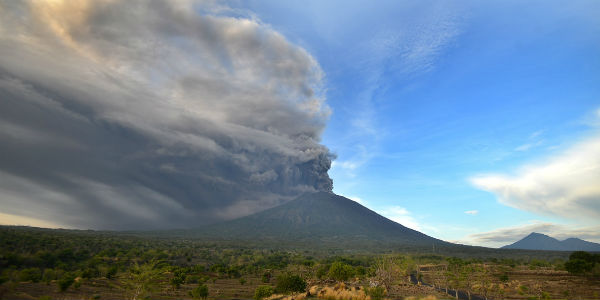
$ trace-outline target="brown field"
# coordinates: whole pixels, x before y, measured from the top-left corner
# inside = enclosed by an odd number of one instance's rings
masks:
[[[0,292],[0,299],[37,299],[41,296],[49,296],[53,299],[123,299],[129,298],[117,280],[98,279],[84,280],[79,288],[70,288],[64,292],[59,292],[58,288],[55,282],[48,285],[44,283],[39,283],[23,282],[11,287],[3,286],[5,290]],[[209,280],[206,284],[209,289],[209,299],[251,299],[254,293],[254,289],[259,285],[264,285],[258,277],[251,277],[245,276],[246,283],[241,285],[239,279],[226,279],[214,277],[215,281]],[[161,288],[154,293],[152,299],[193,299],[188,293],[199,284],[184,284],[178,289],[174,289],[165,281]]]
[[[79,288],[70,288],[64,292],[60,292],[55,282],[51,284],[24,282],[11,286],[3,286],[4,290],[0,291],[1,299],[38,299],[42,296],[49,296],[53,299],[122,299],[128,296],[121,287],[118,280],[94,279],[83,281]],[[258,277],[243,276],[247,283],[241,285],[239,279],[226,279],[213,277],[214,281],[210,280],[206,283],[209,288],[209,299],[252,299],[256,286],[265,285]],[[395,286],[390,290],[387,298],[398,299],[409,297],[436,299],[448,297],[431,287],[403,283]],[[191,299],[188,293],[198,284],[186,284],[175,290],[165,282],[162,289],[153,294],[153,299]],[[341,292],[334,281],[325,280],[323,281],[309,281],[309,286],[313,288],[313,296],[319,296],[318,292],[328,289],[332,291]],[[346,285],[346,290],[361,288],[369,283],[363,280],[353,280]],[[323,299],[332,299],[332,294],[321,294]]]
[[[600,278],[594,277],[574,276],[564,271],[559,271],[548,268],[541,268],[533,270],[522,267],[516,267],[506,272],[509,281],[502,282],[493,272],[488,279],[490,287],[487,297],[493,299],[600,299]],[[0,292],[0,299],[38,299],[43,296],[48,296],[52,299],[125,299],[129,297],[121,287],[118,280],[95,279],[81,281],[80,287],[76,288],[71,287],[65,292],[59,292],[55,281],[49,284],[43,283],[22,282],[17,284],[2,285]],[[443,290],[444,286],[439,284],[441,272],[432,271],[425,267],[421,272],[424,285],[409,284],[407,279],[394,285],[389,291],[386,298],[391,299],[453,299],[454,295],[446,295]],[[251,299],[257,286],[265,285],[258,276],[243,276],[246,281],[244,285],[240,284],[240,279],[218,278],[214,274],[206,283],[209,288],[209,299]],[[311,280],[307,281],[313,297],[331,300],[339,300],[347,298],[353,293],[368,285],[368,281],[356,279],[345,283],[344,288],[340,289],[339,284],[329,280],[321,281]],[[198,284],[184,284],[178,289],[173,289],[167,282],[166,277],[160,288],[153,294],[152,299],[191,299],[189,292]],[[438,283],[436,289],[428,284]],[[289,298],[305,298],[301,297],[286,297]]]
[[[487,276],[486,281],[488,285],[488,299],[600,299],[600,278],[588,276],[577,276],[569,274],[567,271],[557,270],[550,268],[544,268],[530,269],[524,266],[520,266],[503,272],[498,272],[497,266],[491,265],[485,266],[493,271]],[[440,272],[430,271],[422,271],[423,281],[427,283],[435,284],[439,287],[444,288],[443,279],[440,278]],[[499,273],[507,274],[508,280],[500,281]],[[477,294],[478,285],[474,283],[475,286],[472,293]]]

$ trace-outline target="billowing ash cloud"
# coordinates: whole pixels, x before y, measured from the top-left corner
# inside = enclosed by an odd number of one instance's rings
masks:
[[[201,3],[166,1],[4,1],[0,4],[0,212],[51,221],[66,226],[107,229],[188,227],[247,214],[278,204],[303,192],[333,189],[327,173],[333,156],[319,141],[329,112],[321,92],[322,72],[316,61],[304,50],[288,42],[282,35],[253,19],[229,17],[227,8],[210,6]]]

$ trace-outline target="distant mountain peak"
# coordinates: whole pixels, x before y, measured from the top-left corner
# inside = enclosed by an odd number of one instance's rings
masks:
[[[538,250],[565,251],[600,251],[600,244],[586,241],[578,238],[568,238],[562,241],[541,233],[532,232],[522,239],[512,244],[500,247],[506,249],[515,249]]]

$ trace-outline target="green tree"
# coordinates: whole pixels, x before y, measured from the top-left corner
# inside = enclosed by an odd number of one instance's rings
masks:
[[[322,279],[325,275],[326,276],[330,268],[329,266],[325,264],[322,264],[317,267],[316,275],[318,279]]]
[[[459,258],[447,258],[448,263],[446,275],[448,282],[455,290],[455,298],[458,299],[458,290],[462,287],[463,279],[462,275],[463,275],[462,271],[465,264],[465,262]]]
[[[174,289],[178,289],[184,282],[185,284],[185,279],[186,275],[184,270],[180,268],[177,268],[173,270],[173,276],[170,280],[170,284],[172,285]]]
[[[328,276],[333,279],[339,281],[345,281],[347,280],[354,275],[354,269],[350,265],[337,261],[339,262],[334,262],[329,269]]]
[[[46,284],[50,284],[51,281],[57,278],[57,272],[53,269],[48,269],[50,268],[46,269],[45,268],[42,279]]]
[[[254,298],[256,300],[260,300],[267,297],[271,296],[274,292],[274,289],[270,286],[259,286],[255,289]]]
[[[195,284],[200,282],[200,276],[196,275],[187,275],[185,278],[185,283],[190,284]]]
[[[19,274],[19,280],[25,282],[23,281],[39,282],[42,278],[42,271],[38,268],[33,267],[35,268],[29,268],[21,270]]]
[[[209,293],[207,285],[203,284],[202,284],[190,291],[190,295],[195,299],[205,299],[208,297]]]
[[[118,271],[118,267],[116,265],[112,265],[107,271],[106,274],[106,278],[109,279],[113,279],[117,273]]]
[[[141,266],[136,263],[132,266],[128,274],[123,279],[123,286],[131,297],[131,299],[136,300],[136,299],[150,297],[157,288],[157,281],[163,272],[158,266],[157,261],[152,261]]]
[[[269,271],[265,271],[262,276],[262,282],[265,283],[269,283],[272,275],[271,274]]]
[[[76,277],[75,274],[71,273],[66,273],[61,276],[57,283],[60,291],[63,292],[67,290],[74,282]]]
[[[578,274],[582,274],[590,272],[593,269],[597,259],[598,258],[594,255],[584,251],[575,251],[570,255],[569,260],[565,264],[565,268],[569,273]]]
[[[413,271],[418,270],[416,263],[411,257],[407,256],[401,256],[394,261],[396,266],[396,269],[401,277],[406,279],[406,282],[410,282],[410,275]],[[420,278],[417,279],[420,280]]]
[[[575,251],[569,256],[569,260],[581,259],[582,260],[589,262],[595,262],[595,258],[593,254],[583,251]]]
[[[283,293],[304,292],[306,289],[306,283],[304,279],[297,275],[287,274],[283,274],[277,277],[276,291],[279,293]]]
[[[594,266],[594,264],[590,262],[580,259],[571,259],[565,263],[565,268],[569,273],[576,274],[583,274],[588,272],[592,270]]]

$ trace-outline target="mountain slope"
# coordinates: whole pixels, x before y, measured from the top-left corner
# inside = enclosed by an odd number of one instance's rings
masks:
[[[561,242],[569,251],[589,251],[600,252],[600,244],[587,241],[577,238],[569,238]]]
[[[600,244],[590,242],[575,238],[571,238],[561,241],[543,234],[533,232],[522,239],[512,244],[501,247],[504,249],[515,249],[538,250],[565,251],[600,251]]]
[[[363,244],[376,245],[423,246],[432,248],[434,244],[438,246],[449,245],[449,243],[436,239],[414,230],[410,229],[390,220],[347,198],[330,193],[321,192],[304,195],[294,200],[279,206],[245,217],[213,225],[203,229],[187,232],[195,237],[226,240],[271,241],[286,243],[336,244],[342,246]]]

